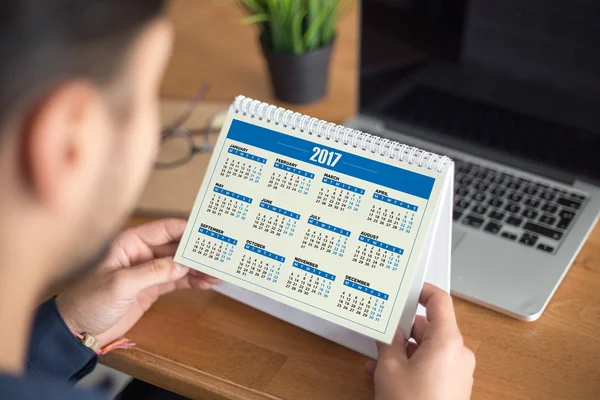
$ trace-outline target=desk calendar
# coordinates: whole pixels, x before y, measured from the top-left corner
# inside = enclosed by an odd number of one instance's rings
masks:
[[[453,165],[449,159],[384,139],[298,114],[244,97],[238,97],[231,107],[213,154],[176,255],[175,261],[223,279],[226,293],[229,284],[260,295],[270,306],[251,304],[286,319],[273,310],[278,303],[310,318],[292,322],[344,344],[344,335],[318,331],[327,326],[390,343],[399,327],[408,336],[416,311],[418,298],[432,252],[449,253],[450,208],[442,206],[450,201]],[[438,268],[446,277],[449,270],[449,260]]]

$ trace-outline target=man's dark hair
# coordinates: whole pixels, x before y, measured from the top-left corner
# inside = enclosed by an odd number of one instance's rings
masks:
[[[164,0],[0,0],[0,128],[5,125],[6,120],[15,109],[33,100],[62,81],[77,78],[89,79],[99,84],[107,84],[117,75],[125,55],[137,33],[149,22],[160,15],[164,8]]]

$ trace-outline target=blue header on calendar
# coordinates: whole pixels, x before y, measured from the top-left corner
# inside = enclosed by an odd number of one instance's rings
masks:
[[[270,258],[277,261],[282,263],[285,262],[285,257],[279,255],[268,251],[266,250],[247,243],[244,247],[245,249],[268,258]]]
[[[351,192],[357,193],[363,195],[364,195],[365,191],[365,190],[336,180],[325,177],[322,180],[323,183],[327,184],[347,190]]]
[[[307,223],[316,226],[320,228],[325,229],[338,234],[349,237],[351,233],[350,231],[343,229],[327,223],[319,221],[319,220],[313,218],[309,218]]]
[[[201,227],[198,232],[200,233],[214,238],[229,244],[237,245],[237,240],[221,234],[205,228]]]
[[[293,263],[293,267],[297,268],[310,273],[329,280],[334,281],[335,281],[336,277],[334,274],[331,274],[314,267],[295,261]]]
[[[228,151],[231,155],[232,154],[254,161],[264,164],[266,164],[266,159],[255,155],[232,148],[229,148]]]
[[[310,172],[294,167],[284,164],[278,162],[274,162],[274,167],[289,172],[311,179],[314,179],[314,174]]]
[[[302,161],[382,186],[425,199],[429,199],[435,182],[434,178],[420,174],[387,164],[312,142],[238,120],[233,120],[227,138],[291,158]]]
[[[351,288],[358,290],[373,296],[380,298],[384,300],[388,300],[389,299],[389,295],[385,293],[372,289],[369,287],[346,279],[345,281],[344,279],[344,285]]]
[[[402,248],[388,244],[384,242],[370,238],[361,234],[359,237],[359,241],[378,247],[383,249],[389,251],[396,253],[400,255],[403,255],[404,251]]]
[[[252,204],[252,198],[236,193],[232,191],[221,188],[217,186],[214,187],[214,192],[242,201],[245,202]]]
[[[390,204],[416,212],[418,210],[418,206],[402,201],[377,193],[374,193],[373,198]]]
[[[260,207],[274,212],[282,215],[288,217],[298,220],[300,219],[300,214],[292,212],[288,210],[269,204],[261,201],[260,206]]]

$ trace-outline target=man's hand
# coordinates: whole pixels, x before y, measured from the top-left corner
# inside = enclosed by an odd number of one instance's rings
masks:
[[[367,370],[374,375],[376,400],[465,400],[470,399],[475,365],[475,355],[463,345],[463,339],[457,326],[451,296],[437,287],[425,283],[419,302],[426,307],[427,317],[417,316],[412,333],[416,343],[408,342],[408,348],[401,333],[397,335],[392,345],[379,345],[379,358],[377,362],[371,361],[367,363]]]
[[[95,336],[103,346],[124,335],[141,317],[161,295],[182,288],[208,289],[219,280],[175,263],[172,258],[185,228],[185,221],[177,219],[168,219],[156,221],[127,230],[117,237],[107,258],[100,267],[73,284],[57,297],[57,305],[60,313],[69,327],[79,333],[87,332]]]

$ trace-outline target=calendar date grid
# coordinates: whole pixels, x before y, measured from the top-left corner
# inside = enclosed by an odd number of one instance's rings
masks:
[[[301,215],[277,206],[273,205],[271,201],[265,199],[260,202],[260,209],[256,216],[252,226],[257,229],[278,236],[286,235],[289,236],[293,236],[296,230]]]
[[[365,193],[364,189],[339,181],[339,178],[329,174],[326,174],[322,179],[323,186],[320,188],[316,198],[316,204],[322,205],[334,210],[345,211],[358,211]]]
[[[370,288],[368,284],[355,282],[351,277],[347,276],[343,284],[346,289],[339,295],[337,307],[346,312],[363,319],[367,319],[376,322],[380,322],[383,316],[389,296],[388,294]]]
[[[279,280],[282,266],[285,262],[285,257],[266,250],[263,245],[251,241],[247,241],[244,247],[245,253],[243,254],[235,272],[242,277],[251,278],[255,280],[264,281],[269,283],[276,284]]]
[[[237,240],[219,233],[216,228],[212,228],[205,225],[199,228],[198,233],[201,233],[196,239],[192,248],[192,252],[209,259],[217,261],[221,263],[231,260],[234,249],[238,242]]]
[[[367,221],[371,222],[408,234],[412,232],[415,222],[415,215],[418,210],[418,206],[389,197],[385,191],[377,190],[373,195],[373,199],[378,200],[371,207],[368,213]]]
[[[310,191],[315,175],[308,171],[303,170],[297,167],[297,164],[278,159],[273,165],[275,169],[270,176],[267,187],[276,190],[282,189],[304,195],[308,195]]]
[[[285,288],[292,291],[305,296],[314,295],[326,299],[330,297],[332,285],[336,278],[335,275],[324,271],[318,268],[317,265],[303,260],[299,262],[297,258],[292,264],[294,268],[288,276]]]
[[[244,180],[255,183],[259,182],[262,175],[263,169],[267,161],[265,158],[248,153],[246,149],[242,150],[236,146],[233,146],[228,149],[228,156],[225,160],[220,172],[220,176],[227,178],[232,177],[241,178]]]
[[[385,269],[393,271],[397,271],[401,261],[401,256],[405,253],[402,248],[388,244],[379,240],[377,236],[364,232],[359,235],[359,244],[356,249],[352,259],[353,262],[374,269]]]
[[[347,248],[348,239],[351,234],[351,232],[342,228],[320,221],[319,217],[311,216],[308,220],[308,227],[301,243],[301,248],[306,248],[308,247],[331,254],[335,256],[343,257]]]
[[[245,220],[247,216],[250,204],[252,204],[253,199],[251,198],[223,188],[222,185],[217,184],[213,190],[213,194],[209,201],[207,208],[207,212],[217,216],[227,215],[238,219]]]

